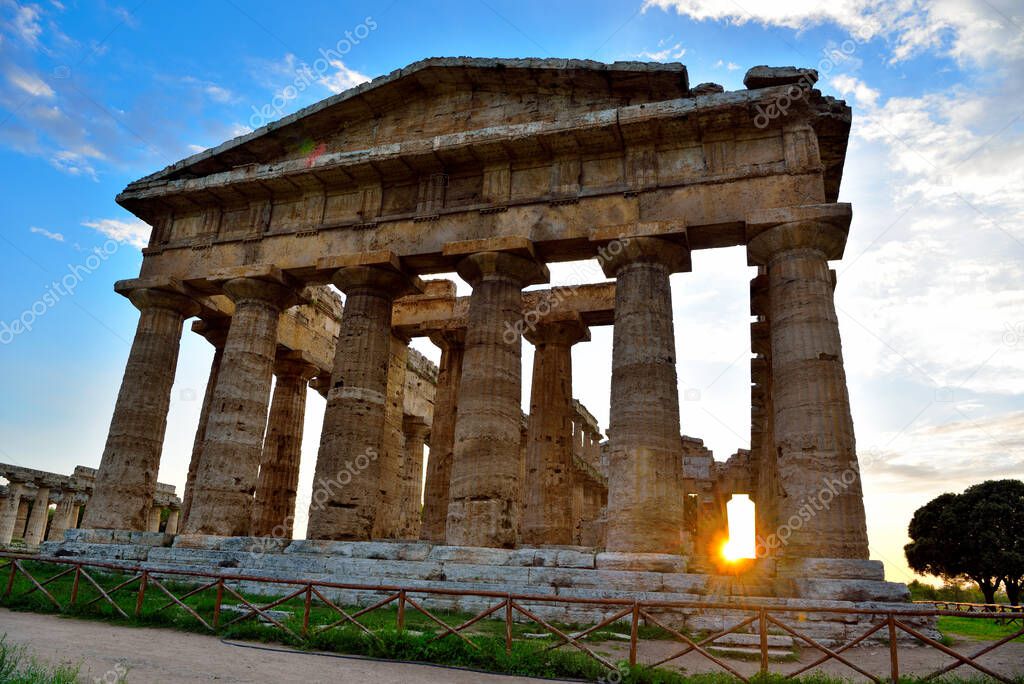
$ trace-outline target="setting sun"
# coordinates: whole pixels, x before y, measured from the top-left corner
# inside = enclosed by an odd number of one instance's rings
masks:
[[[755,557],[755,509],[754,504],[747,495],[737,494],[727,504],[728,515],[729,537],[723,544],[721,548],[721,555],[727,561],[732,562]]]

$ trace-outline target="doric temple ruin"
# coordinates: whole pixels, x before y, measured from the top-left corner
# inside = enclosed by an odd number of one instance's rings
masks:
[[[83,527],[63,543],[63,553],[131,558],[159,565],[205,564],[218,553],[245,569],[253,549],[285,551],[259,559],[260,571],[398,582],[414,579],[584,595],[637,591],[854,600],[903,600],[905,587],[884,582],[881,563],[869,560],[861,485],[829,263],[843,257],[852,208],[838,200],[851,118],[850,107],[814,89],[814,71],[755,66],[735,93],[711,83],[692,87],[681,64],[459,58],[421,60],[129,184],[117,202],[154,227],[139,276],[115,285],[141,313]],[[680,420],[670,275],[690,272],[692,251],[743,245],[756,275],[750,282],[751,432],[749,448],[719,464]],[[195,315],[192,327],[216,348],[176,537],[146,536],[183,323]],[[607,438],[572,393],[572,348],[588,341],[595,325],[614,329],[611,367],[586,369],[612,376]],[[744,492],[756,503],[759,556],[742,576],[716,580],[708,545],[724,528],[724,501]],[[306,385],[327,397],[305,540],[291,540]],[[535,289],[549,282],[548,263],[597,260],[608,281]],[[522,340],[535,347],[527,415],[522,410]],[[412,338],[430,338],[442,355],[436,370],[409,348]],[[471,287],[471,295],[457,298],[453,282],[428,277],[453,273]],[[139,531],[128,546],[116,542],[120,530]]]
[[[0,462],[0,475],[9,482],[0,492],[0,546],[7,546],[17,541],[29,548],[37,548],[45,541],[58,542],[64,539],[66,531],[79,528],[82,515],[93,494],[96,469],[78,465],[70,477]],[[146,532],[162,532],[172,535],[177,533],[181,503],[172,484],[157,483],[148,507],[149,513],[145,528]],[[56,504],[51,515],[50,504]]]

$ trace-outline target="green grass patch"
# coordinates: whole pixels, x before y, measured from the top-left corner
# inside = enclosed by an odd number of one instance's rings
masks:
[[[74,684],[79,681],[79,672],[80,668],[64,665],[52,667],[41,663],[29,654],[24,647],[7,643],[6,634],[0,638],[0,683],[7,684]]]
[[[1022,627],[1020,621],[1010,623],[1001,621],[997,617],[987,618],[975,618],[944,616],[938,618],[937,628],[944,635],[955,635],[977,640],[996,641],[1019,631]],[[1012,641],[1024,643],[1024,635]]]

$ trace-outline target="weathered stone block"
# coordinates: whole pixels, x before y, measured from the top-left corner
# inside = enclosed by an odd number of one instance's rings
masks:
[[[852,559],[809,558],[803,559],[781,559],[777,565],[777,573],[779,577],[796,578],[860,579],[864,580],[885,581],[884,567],[881,561]]]
[[[671,573],[685,573],[687,568],[687,561],[686,557],[667,554],[631,553],[613,552],[602,552],[596,554],[595,568],[599,569],[618,570],[632,570]]]
[[[790,580],[797,596],[812,599],[826,599],[857,602],[868,601],[902,602],[909,600],[909,588],[903,584],[879,581],[848,579],[815,579],[804,578]]]

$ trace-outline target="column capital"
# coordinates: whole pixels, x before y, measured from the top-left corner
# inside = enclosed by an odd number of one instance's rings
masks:
[[[507,279],[515,281],[521,287],[549,282],[550,276],[547,266],[531,257],[503,251],[488,251],[471,254],[462,258],[458,263],[456,268],[458,275],[475,288],[483,281],[494,279]]]
[[[354,293],[368,291],[382,294],[392,299],[422,292],[422,283],[418,278],[402,271],[387,267],[368,265],[355,265],[342,267],[335,271],[331,279],[332,283],[348,296]]]
[[[222,317],[203,319],[193,322],[192,327],[192,331],[202,336],[212,345],[218,349],[223,349],[225,344],[230,326],[230,316],[222,316]]]
[[[662,238],[648,237],[631,237],[621,239],[609,245],[599,259],[602,269],[607,277],[615,278],[623,267],[637,263],[650,263],[662,265],[671,273],[691,271],[692,266],[689,246]]]
[[[765,265],[776,255],[795,249],[812,249],[822,252],[827,260],[842,258],[852,217],[851,205],[847,203],[827,204],[784,207],[763,211],[748,217],[746,223],[749,265]]]
[[[320,373],[320,369],[310,361],[305,358],[303,352],[290,350],[286,352],[280,353],[276,357],[273,369],[274,374],[279,377],[284,376],[290,376],[300,378],[303,382],[307,382]]]
[[[149,309],[165,309],[179,313],[186,317],[194,316],[199,312],[200,306],[195,300],[185,295],[175,292],[144,287],[132,290],[126,295],[133,305],[141,311]]]
[[[432,427],[423,417],[406,413],[403,417],[403,431],[408,439],[412,438],[418,441],[424,440]]]
[[[442,351],[453,347],[464,347],[466,338],[466,329],[463,328],[449,330],[437,331],[430,334],[429,338],[431,342],[441,349]]]
[[[221,286],[225,293],[236,305],[244,301],[257,301],[272,304],[281,310],[297,304],[298,296],[294,289],[281,283],[250,277],[240,277],[225,281]]]
[[[578,313],[570,312],[569,315],[553,320],[543,320],[528,328],[524,332],[524,337],[536,347],[552,344],[551,345],[571,346],[579,342],[590,341],[590,330]]]
[[[331,386],[331,374],[322,372],[311,379],[309,384],[311,388],[318,392],[322,397],[326,399]]]

